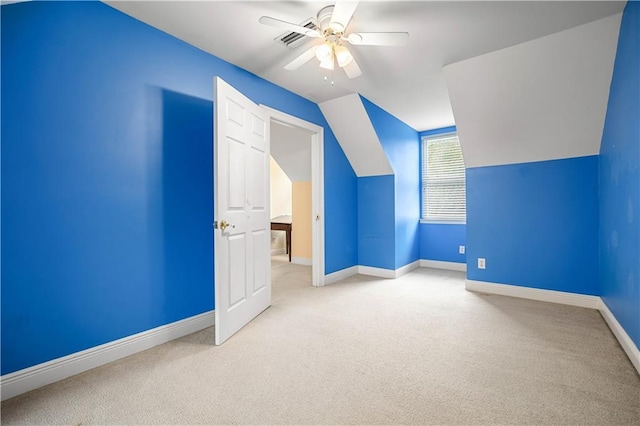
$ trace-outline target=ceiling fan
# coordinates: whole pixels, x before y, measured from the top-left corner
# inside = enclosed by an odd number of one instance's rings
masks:
[[[362,72],[344,42],[354,46],[362,45],[377,46],[402,46],[406,44],[409,36],[408,32],[378,32],[354,33],[346,34],[346,30],[358,4],[357,1],[338,1],[334,4],[324,7],[317,13],[317,24],[319,29],[305,27],[267,16],[262,16],[258,21],[263,24],[276,27],[314,38],[323,39],[322,43],[315,45],[284,66],[285,70],[296,70],[315,56],[320,62],[320,67],[329,70],[334,70],[336,61],[350,79],[360,76]]]

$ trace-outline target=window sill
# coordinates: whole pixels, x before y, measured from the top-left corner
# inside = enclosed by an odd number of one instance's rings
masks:
[[[462,221],[444,220],[432,220],[420,219],[419,223],[422,224],[441,224],[462,225],[466,225],[466,221]]]

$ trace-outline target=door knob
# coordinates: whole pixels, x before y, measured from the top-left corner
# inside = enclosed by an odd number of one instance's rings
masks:
[[[230,226],[230,224],[224,220],[222,220],[220,224],[220,229],[223,231],[225,231],[226,228]]]

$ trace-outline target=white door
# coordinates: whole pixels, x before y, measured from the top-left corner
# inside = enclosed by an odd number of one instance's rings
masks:
[[[271,304],[269,191],[270,123],[266,112],[217,76],[214,82],[214,221],[214,239],[215,297],[215,342],[218,346],[267,308]]]

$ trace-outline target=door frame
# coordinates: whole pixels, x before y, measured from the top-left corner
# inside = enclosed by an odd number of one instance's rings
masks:
[[[325,245],[324,218],[324,128],[315,124],[272,108],[262,104],[260,105],[267,113],[271,122],[275,122],[285,126],[298,128],[310,134],[311,138],[311,154],[312,206],[312,285],[317,287],[325,285],[325,253],[324,249]]]

